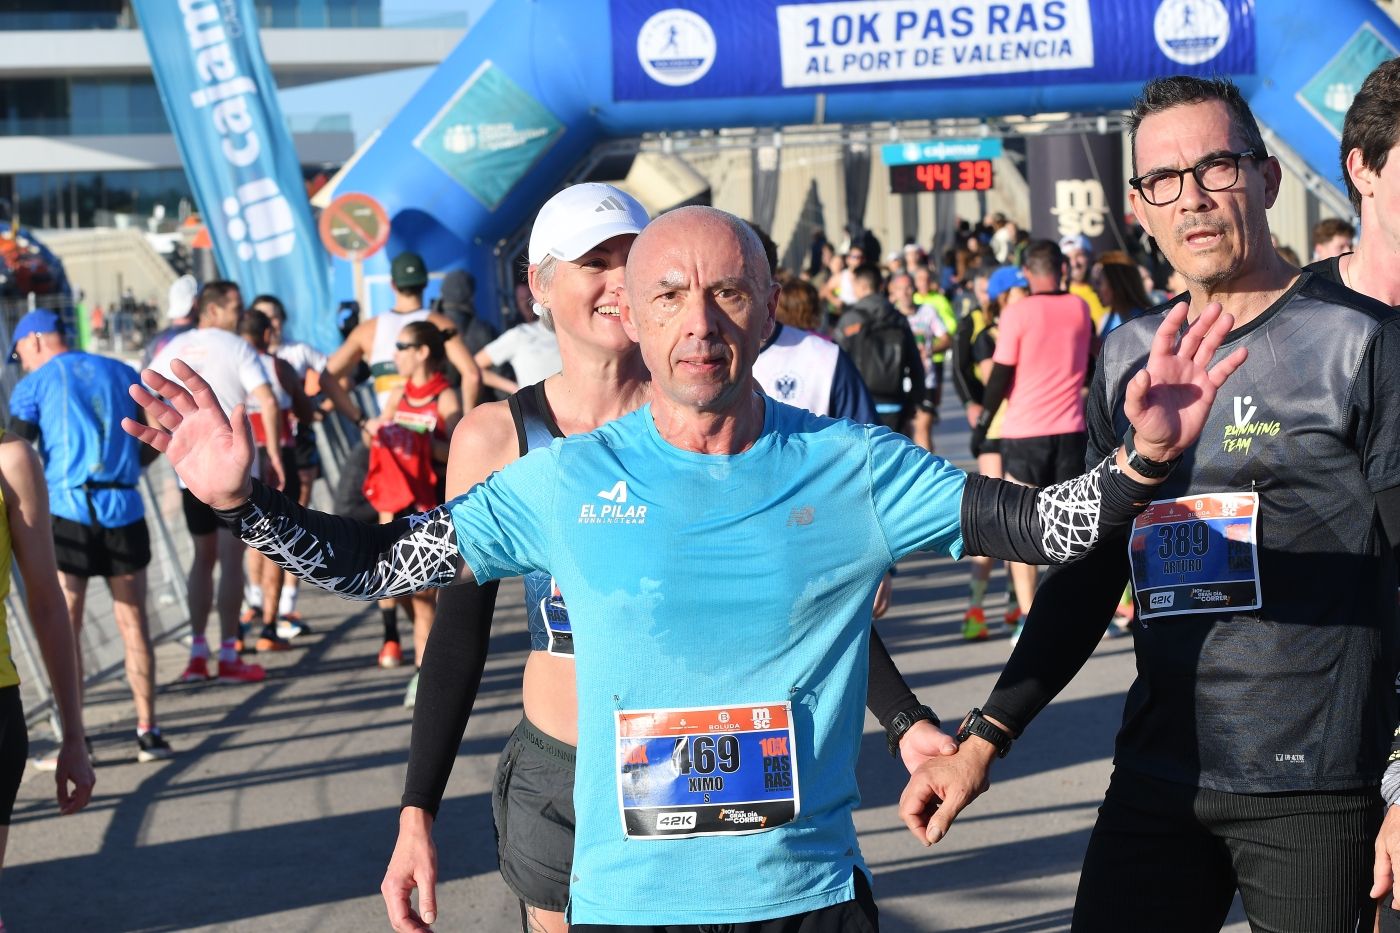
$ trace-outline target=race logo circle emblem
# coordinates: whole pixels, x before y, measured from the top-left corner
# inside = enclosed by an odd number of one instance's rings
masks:
[[[1154,21],[1154,33],[1159,49],[1171,60],[1184,65],[1194,65],[1206,62],[1217,56],[1227,43],[1230,35],[1230,16],[1221,0],[1164,0],[1158,8]]]
[[[638,33],[637,54],[642,68],[654,81],[669,86],[685,86],[700,80],[710,69],[714,61],[717,45],[714,33],[708,22],[698,14],[682,9],[668,9],[656,13],[646,20]]]

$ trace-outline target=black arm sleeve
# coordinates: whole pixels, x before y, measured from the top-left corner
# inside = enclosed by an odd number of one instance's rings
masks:
[[[36,443],[42,434],[39,424],[18,418],[11,418],[8,427],[9,432],[18,436],[31,443]]]
[[[1116,464],[1115,451],[1090,470],[1075,479],[1040,488],[1023,486],[974,474],[968,476],[961,503],[961,523],[966,555],[987,556],[1030,564],[1062,564],[1081,559],[1102,540],[1125,529],[1150,501],[1155,486],[1138,483],[1127,476]]]
[[[887,731],[895,715],[919,705],[919,701],[895,665],[876,629],[871,627],[867,707]]]
[[[975,364],[972,359],[973,345],[973,322],[970,316],[964,316],[959,322],[954,334],[952,347],[953,375],[956,392],[963,404],[982,404],[984,388],[975,373]]]
[[[981,419],[988,425],[1005,400],[1016,368],[995,362],[983,392],[983,401],[984,411]]]
[[[369,600],[409,594],[431,587],[442,587],[455,582],[463,565],[448,505],[379,526],[303,508],[283,494],[254,479],[251,496],[240,508],[216,513],[242,542],[305,581],[350,599]]]
[[[1101,638],[1126,583],[1128,570],[1125,532],[1106,538],[1098,548],[1078,563],[1052,568],[1041,581],[1020,638],[984,708],[985,714],[1008,727],[1015,735],[1021,734],[1033,718],[1068,684],[1090,657]]]
[[[1126,526],[1104,532],[1102,542],[1083,561],[1052,569],[1043,577],[1016,648],[983,709],[989,715],[1019,735],[1038,712],[1057,695],[1085,663],[1101,638],[1128,577]],[[1086,406],[1088,441],[1087,463],[1094,464],[1114,455],[1118,440],[1103,367],[1099,367]]]
[[[445,588],[438,596],[435,618],[420,669],[402,806],[421,808],[436,817],[476,698],[485,666],[498,584],[496,580],[482,586],[471,583]]]

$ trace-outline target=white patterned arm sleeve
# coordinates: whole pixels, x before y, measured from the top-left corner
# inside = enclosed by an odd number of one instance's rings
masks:
[[[1156,486],[1135,482],[1116,465],[1116,451],[1088,472],[1068,481],[1041,488],[1028,487],[978,476],[969,476],[961,507],[963,536],[967,555],[982,555],[1032,564],[1064,564],[1086,556],[1104,537],[1127,526],[1152,500]]]
[[[304,508],[280,493],[254,480],[254,494],[237,510],[217,513],[242,541],[303,580],[349,599],[369,600],[410,594],[428,588],[447,586],[469,575],[458,551],[456,533],[448,505],[382,525],[370,525]]]

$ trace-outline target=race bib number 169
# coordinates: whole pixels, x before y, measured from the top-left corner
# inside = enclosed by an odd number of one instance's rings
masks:
[[[620,711],[615,714],[617,778],[620,808],[626,836],[640,839],[668,839],[763,832],[794,820],[799,806],[797,762],[790,703],[778,703],[699,708]]]

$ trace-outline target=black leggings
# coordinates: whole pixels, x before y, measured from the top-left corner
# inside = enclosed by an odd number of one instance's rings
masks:
[[[18,685],[0,688],[0,825],[6,826],[10,825],[13,808],[26,764],[28,753],[27,729]]]
[[[1237,889],[1254,933],[1349,933],[1372,930],[1374,907],[1369,898],[1374,842],[1383,813],[1377,787],[1344,791],[1247,795],[1226,793],[1162,781],[1116,769],[1087,848],[1071,929],[1077,933],[1219,932]]]

